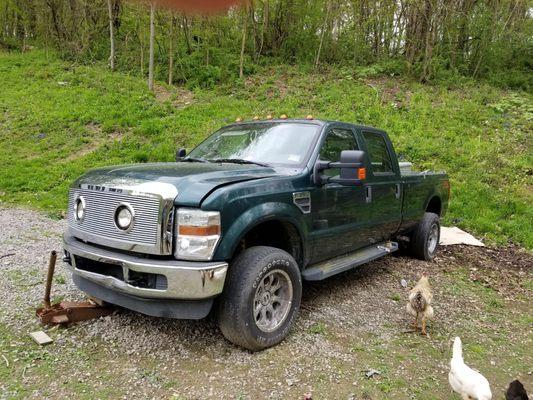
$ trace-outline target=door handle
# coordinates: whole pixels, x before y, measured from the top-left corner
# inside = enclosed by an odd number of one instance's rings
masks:
[[[371,203],[372,201],[372,187],[370,186],[366,186],[365,189],[365,195],[366,203]]]
[[[398,183],[397,182],[395,191],[396,199],[399,199],[401,194],[401,185]]]

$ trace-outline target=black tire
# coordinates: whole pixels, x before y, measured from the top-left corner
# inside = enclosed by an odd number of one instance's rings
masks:
[[[438,214],[426,212],[412,234],[409,247],[413,256],[420,259],[428,261],[432,260],[435,258],[440,238],[440,220]],[[432,243],[436,239],[436,244]]]
[[[224,290],[219,303],[218,316],[218,324],[224,336],[233,343],[251,351],[258,351],[278,344],[287,336],[298,314],[301,300],[302,286],[300,271],[296,262],[292,256],[286,252],[277,248],[262,246],[256,246],[245,250],[231,263],[226,280]],[[271,310],[271,331],[266,331],[257,325],[269,321],[267,309]],[[276,309],[276,296],[281,296],[282,292],[286,298],[292,297],[291,302],[279,303]],[[278,286],[278,281],[287,283],[266,296],[267,289]],[[285,315],[281,318],[276,323],[275,315]],[[255,310],[259,316],[258,321],[254,315]],[[261,297],[261,301],[257,302],[257,296]],[[265,317],[261,311],[265,307]],[[267,305],[263,306],[263,299]],[[269,300],[275,302],[270,305]],[[270,281],[271,286],[266,284]]]

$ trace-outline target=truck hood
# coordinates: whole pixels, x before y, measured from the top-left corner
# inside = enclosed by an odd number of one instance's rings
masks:
[[[87,187],[102,191],[120,189],[141,192],[174,195],[176,204],[192,206],[199,206],[203,199],[211,192],[218,187],[233,183],[270,177],[277,175],[275,169],[248,164],[209,163],[183,162],[153,163],[105,167],[92,170],[83,175],[74,182],[73,187]]]

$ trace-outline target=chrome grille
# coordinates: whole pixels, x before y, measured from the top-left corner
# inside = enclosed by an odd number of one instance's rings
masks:
[[[161,230],[161,212],[162,202],[160,196],[152,194],[142,193],[129,194],[130,193],[80,189],[71,189],[69,195],[68,224],[74,236],[84,240],[91,241],[111,247],[117,247],[155,254],[162,253],[158,246]],[[115,226],[114,218],[116,208],[122,203],[128,203],[135,209],[135,217],[132,229],[128,232],[122,231]],[[84,197],[86,204],[85,215],[82,221],[76,221],[74,214],[74,202],[79,195]]]

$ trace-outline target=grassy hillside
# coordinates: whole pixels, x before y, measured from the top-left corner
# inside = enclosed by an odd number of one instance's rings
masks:
[[[89,168],[109,164],[152,161],[172,161],[176,147],[191,148],[216,128],[241,116],[248,118],[269,113],[300,117],[310,113],[318,118],[336,119],[373,125],[388,130],[399,153],[422,169],[444,169],[451,175],[452,195],[450,211],[445,221],[484,236],[491,242],[503,243],[509,240],[533,249],[532,174],[531,139],[533,135],[533,95],[524,93],[505,91],[469,81],[428,86],[387,76],[374,76],[372,68],[305,71],[285,66],[260,71],[243,81],[211,90],[193,92],[159,85],[155,95],[147,91],[144,80],[106,70],[103,66],[80,66],[60,61],[52,55],[36,51],[26,54],[0,53],[0,201],[21,204],[48,210],[52,215],[59,215],[65,210],[67,189],[70,182]]]

